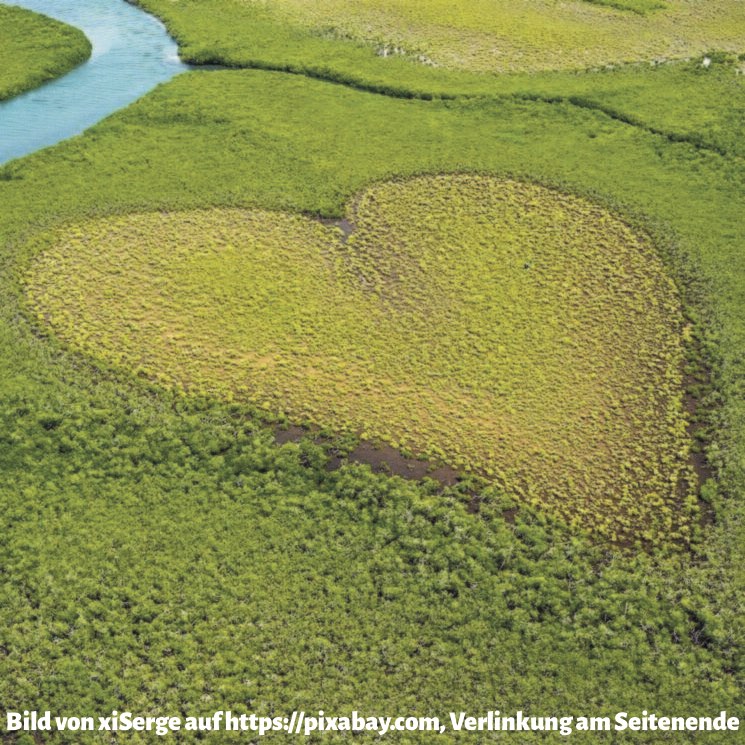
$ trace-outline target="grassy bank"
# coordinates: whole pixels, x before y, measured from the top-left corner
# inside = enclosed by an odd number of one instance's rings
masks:
[[[81,31],[52,19],[15,6],[0,5],[0,100],[6,99],[37,86],[51,79],[61,76],[87,59],[92,51],[90,43]]]

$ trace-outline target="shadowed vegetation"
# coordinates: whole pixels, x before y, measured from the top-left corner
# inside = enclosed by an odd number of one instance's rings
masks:
[[[630,11],[642,15],[668,7],[666,3],[655,0],[583,0],[593,4],[615,8],[619,10]]]

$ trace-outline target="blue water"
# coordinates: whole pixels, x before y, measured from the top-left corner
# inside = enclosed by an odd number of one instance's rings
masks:
[[[189,68],[179,60],[175,41],[169,36],[163,24],[152,16],[122,0],[14,0],[13,4],[42,13],[81,29],[92,43],[93,49],[91,59],[63,77],[0,104],[0,164],[51,145],[80,133],[105,117],[142,96],[158,84]]]

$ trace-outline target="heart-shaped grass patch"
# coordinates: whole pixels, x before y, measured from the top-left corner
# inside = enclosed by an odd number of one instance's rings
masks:
[[[608,211],[585,200],[533,185],[474,175],[450,175],[385,183],[370,188],[349,207],[352,235],[308,217],[257,210],[219,209],[169,214],[150,213],[96,219],[46,235],[29,275],[28,294],[36,315],[70,345],[93,356],[187,390],[246,400],[302,421],[358,432],[490,477],[524,501],[616,541],[687,537],[695,507],[682,398],[683,324],[678,293],[650,242]]]

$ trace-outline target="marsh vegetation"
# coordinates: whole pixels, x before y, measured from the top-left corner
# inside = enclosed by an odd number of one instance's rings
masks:
[[[78,350],[186,391],[247,401],[291,420],[380,440],[490,478],[528,504],[544,508],[567,523],[616,541],[689,541],[697,510],[683,409],[684,322],[679,296],[649,240],[592,203],[535,186],[471,175],[383,183],[368,189],[346,208],[354,232],[344,241],[338,230],[310,219],[273,212],[222,210],[124,216],[78,224],[44,238],[51,247],[36,261],[28,283],[36,318]]]
[[[0,169],[0,459],[1,599],[0,696],[8,709],[271,712],[294,708],[424,711],[480,708],[617,711],[737,711],[745,682],[743,610],[745,602],[745,295],[741,61],[730,52],[668,65],[634,65],[598,72],[490,76],[418,64],[404,55],[376,57],[374,44],[287,23],[252,3],[148,1],[176,30],[189,57],[307,74],[246,70],[190,72],[73,140]],[[328,439],[353,440],[343,430],[365,426],[403,447],[450,449],[466,477],[454,486],[385,477],[353,463],[328,471],[329,449],[308,438],[278,446],[267,421],[290,417],[325,423]],[[699,494],[714,518],[705,527],[679,507],[669,488],[685,472],[689,451],[707,458],[711,476]],[[585,468],[580,452],[590,453],[586,467],[617,491],[596,510],[565,479]],[[661,24],[683,3],[643,14],[571,3],[572,12],[601,13],[622,23]],[[563,492],[521,492],[514,474],[483,475],[517,462],[540,466],[530,476],[537,488],[561,475]],[[516,435],[488,453],[480,436],[496,422]],[[708,14],[701,29],[720,23],[720,2],[685,6]],[[681,410],[681,384],[701,403],[695,411]],[[355,224],[346,242],[328,220]],[[574,418],[575,394],[595,417]],[[427,418],[443,404],[453,426]],[[661,490],[635,502],[649,477]],[[611,542],[625,519],[633,540]],[[571,505],[582,507],[583,526],[572,527]],[[744,46],[735,22],[727,48]],[[695,439],[684,429],[696,417]]]

